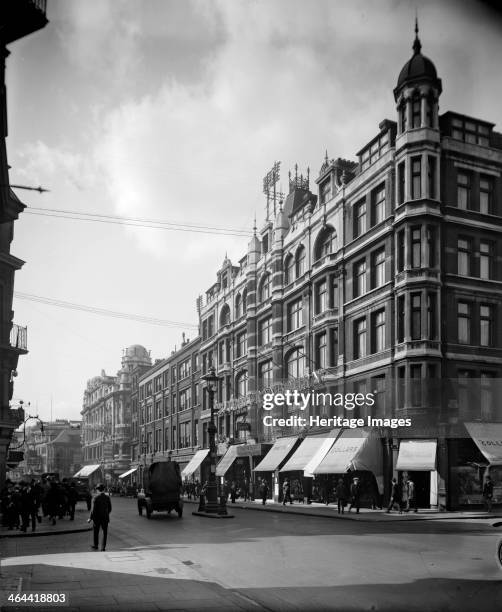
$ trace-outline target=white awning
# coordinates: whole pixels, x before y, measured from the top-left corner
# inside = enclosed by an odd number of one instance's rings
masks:
[[[465,427],[475,443],[491,465],[502,465],[502,423],[465,423]]]
[[[79,477],[83,478],[89,476],[101,467],[98,463],[94,465],[89,465],[85,466],[78,471],[73,477],[75,478]]]
[[[437,440],[401,440],[396,466],[396,470],[401,471],[432,471],[436,469],[436,456]]]
[[[348,429],[343,431],[334,444],[320,463],[313,471],[314,474],[341,474],[351,470],[363,470],[372,471],[375,475],[381,473],[382,459],[382,453],[380,440],[370,434],[369,430],[365,429]]]
[[[219,476],[223,477],[231,466],[234,461],[237,457],[237,451],[238,445],[233,445],[228,448],[226,454],[222,458],[216,467],[216,476],[219,477]]]
[[[118,476],[119,479],[125,478],[138,470],[138,467],[134,467]]]
[[[209,449],[204,449],[197,451],[186,466],[181,473],[181,477],[184,478],[189,476],[194,473],[197,468],[198,468],[209,453]]]
[[[291,471],[304,471],[307,465],[311,464],[313,458],[320,453],[319,452],[322,448],[323,452],[314,467],[316,467],[324,457],[335,441],[340,430],[336,428],[327,434],[323,434],[314,436],[306,437],[280,471],[282,472]]]
[[[299,438],[300,437],[291,437],[289,438],[281,438],[276,441],[270,450],[258,466],[254,468],[254,471],[275,471],[285,459]]]

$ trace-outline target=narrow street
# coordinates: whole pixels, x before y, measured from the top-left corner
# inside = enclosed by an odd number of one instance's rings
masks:
[[[162,513],[154,514],[150,520],[138,515],[134,499],[112,498],[113,510],[107,552],[90,551],[91,532],[32,538],[2,539],[2,575],[24,574],[22,591],[67,591],[70,597],[70,610],[197,610],[215,608],[222,610],[418,610],[476,610],[493,611],[502,609],[502,573],[495,560],[495,550],[500,531],[492,528],[490,520],[435,520],[407,522],[367,522],[298,516],[249,510],[236,510],[234,519],[216,520],[192,516],[193,504],[186,504],[184,518]]]

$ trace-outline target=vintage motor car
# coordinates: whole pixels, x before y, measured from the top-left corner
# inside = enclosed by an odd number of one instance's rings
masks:
[[[141,489],[138,493],[137,500],[138,512],[141,517],[144,508],[148,520],[154,511],[166,511],[169,513],[174,509],[181,519],[183,512],[183,501],[181,497],[182,480],[178,463],[173,461],[157,462],[151,464],[145,475],[144,489]]]

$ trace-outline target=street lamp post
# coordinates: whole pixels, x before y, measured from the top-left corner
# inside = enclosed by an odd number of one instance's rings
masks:
[[[208,394],[210,413],[210,421],[208,425],[210,469],[206,495],[206,501],[204,509],[193,513],[199,516],[209,516],[215,518],[233,518],[233,515],[228,515],[224,498],[223,496],[220,503],[218,503],[216,472],[216,458],[217,454],[216,437],[217,428],[214,419],[214,401],[215,389],[220,377],[216,375],[214,366],[211,366],[207,374],[200,377],[206,382],[206,389]]]

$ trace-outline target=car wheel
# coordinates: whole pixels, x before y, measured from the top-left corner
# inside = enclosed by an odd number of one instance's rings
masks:
[[[497,557],[498,561],[501,567],[502,567],[502,539],[498,541]]]

